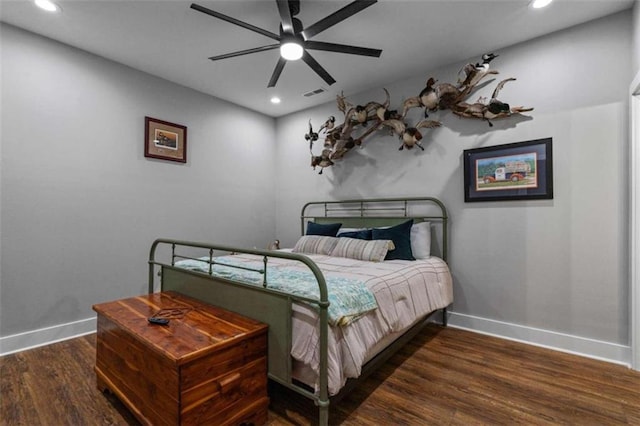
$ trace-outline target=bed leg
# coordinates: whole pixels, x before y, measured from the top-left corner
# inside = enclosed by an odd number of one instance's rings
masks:
[[[445,328],[447,325],[447,309],[445,306],[442,311],[442,324]]]
[[[328,426],[329,422],[329,402],[318,401],[319,413],[319,426]]]

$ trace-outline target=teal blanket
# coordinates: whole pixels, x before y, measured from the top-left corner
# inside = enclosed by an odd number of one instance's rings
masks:
[[[374,296],[364,283],[358,280],[337,276],[325,276],[330,304],[328,310],[329,324],[334,325],[344,325],[361,315],[377,308],[377,303]],[[267,265],[267,280],[268,288],[291,294],[319,300],[319,291],[317,282],[312,272],[292,268],[290,263],[288,268],[286,265]],[[263,275],[259,273],[236,268],[232,266],[263,268],[262,261],[248,263],[228,257],[216,257],[214,261],[225,265],[213,264],[212,275],[228,279],[263,286]],[[175,266],[208,274],[209,270],[208,256],[200,260],[185,260],[177,262]]]

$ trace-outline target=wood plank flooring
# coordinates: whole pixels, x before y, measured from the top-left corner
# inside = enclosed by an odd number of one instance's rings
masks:
[[[444,328],[434,325],[429,327],[337,405],[331,407],[330,423],[349,425],[542,425],[561,424],[584,425],[640,425],[640,372],[630,370],[625,367],[451,328]],[[95,333],[70,340],[0,358],[0,425],[53,425],[137,425],[136,420],[116,398],[97,390],[93,368],[95,361]],[[317,411],[312,402],[280,386],[274,385],[270,388],[271,404],[268,425],[307,425],[317,423]]]

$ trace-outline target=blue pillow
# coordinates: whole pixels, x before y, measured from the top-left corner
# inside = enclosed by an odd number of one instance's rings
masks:
[[[338,234],[338,237],[342,237],[358,239],[367,240],[372,240],[372,230],[370,229],[364,229],[362,230],[346,232],[342,232]]]
[[[381,239],[386,240],[392,240],[395,246],[395,250],[389,250],[384,260],[392,260],[396,259],[403,260],[415,260],[412,252],[410,235],[413,223],[413,219],[410,220],[395,226],[383,229],[375,228],[372,231],[372,239],[377,240]]]
[[[325,236],[336,237],[337,234],[342,225],[341,223],[327,224],[321,224],[309,221],[308,220],[307,225],[306,235],[316,235]]]

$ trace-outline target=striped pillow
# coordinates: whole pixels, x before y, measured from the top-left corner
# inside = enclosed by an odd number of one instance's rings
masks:
[[[294,253],[317,254],[329,255],[337,244],[338,238],[326,236],[312,235],[305,235],[299,239],[292,250]]]
[[[342,257],[375,262],[383,261],[389,249],[393,249],[393,243],[389,240],[365,240],[350,238],[339,238],[337,243],[330,256],[338,257]]]

